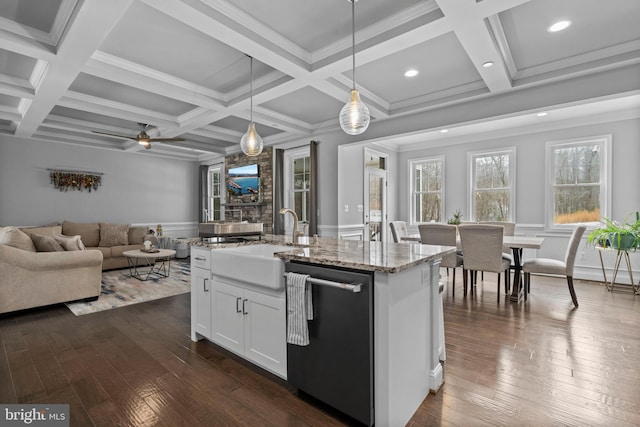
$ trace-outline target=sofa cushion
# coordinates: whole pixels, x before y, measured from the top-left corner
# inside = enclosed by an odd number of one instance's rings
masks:
[[[53,236],[56,241],[67,251],[85,250],[85,245],[84,245],[80,235],[69,236],[60,234],[57,234]]]
[[[99,246],[100,236],[99,223],[76,223],[68,221],[64,221],[62,225],[62,234],[68,236],[80,235],[82,241],[86,246],[93,247]]]
[[[128,234],[129,224],[117,224],[99,223],[100,235],[99,247],[109,247],[119,245],[124,245],[128,244],[129,239]]]
[[[65,249],[55,240],[53,236],[34,234],[29,234],[38,252],[54,252],[65,251]]]
[[[130,226],[128,232],[128,244],[143,244],[143,237],[146,235],[148,228],[147,226]]]
[[[27,251],[36,252],[36,248],[33,242],[29,236],[18,228],[10,226],[9,227],[5,227],[0,230],[0,243],[5,245],[14,247],[18,249],[27,250]]]
[[[103,259],[106,259],[112,257],[112,248],[110,247],[86,247],[87,250],[99,250],[103,255]]]

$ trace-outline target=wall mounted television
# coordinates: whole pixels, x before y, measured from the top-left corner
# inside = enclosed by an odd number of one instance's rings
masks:
[[[259,169],[257,164],[252,164],[252,165],[230,168],[228,172],[229,176],[227,186],[230,192],[235,195],[252,194],[259,194]]]

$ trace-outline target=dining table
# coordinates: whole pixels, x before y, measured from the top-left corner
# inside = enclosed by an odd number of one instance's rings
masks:
[[[513,236],[503,236],[503,246],[511,248],[513,256],[513,269],[514,275],[511,292],[509,299],[513,302],[519,302],[523,300],[525,290],[523,285],[522,274],[522,255],[523,249],[540,249],[544,241],[543,237],[522,236],[517,235]],[[408,242],[420,242],[420,234],[410,234],[401,237],[401,240]],[[461,243],[459,237],[456,242],[458,250],[461,250]]]

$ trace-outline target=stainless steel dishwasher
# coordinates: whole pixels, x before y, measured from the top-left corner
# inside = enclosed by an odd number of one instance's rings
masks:
[[[285,271],[310,275],[307,284],[312,284],[312,295],[314,318],[308,322],[309,332],[309,345],[302,346],[287,344],[287,374],[288,382],[302,391],[357,420],[369,426],[374,425],[373,297],[373,273],[339,268],[312,265],[290,261],[285,264]]]

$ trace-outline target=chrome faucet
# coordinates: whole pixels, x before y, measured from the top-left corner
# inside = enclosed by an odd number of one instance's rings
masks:
[[[295,211],[289,208],[283,208],[278,212],[282,215],[285,215],[287,213],[291,213],[293,217],[293,225],[292,242],[294,243],[298,243],[298,237],[302,236],[305,234],[302,232],[298,231],[298,217]]]

